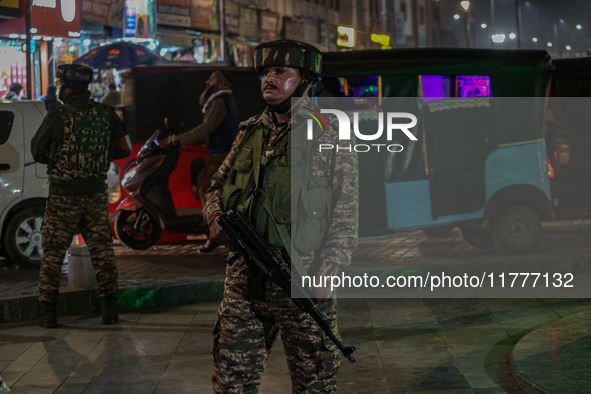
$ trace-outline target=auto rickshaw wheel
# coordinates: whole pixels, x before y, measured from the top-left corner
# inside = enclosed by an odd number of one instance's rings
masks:
[[[145,250],[157,243],[160,238],[162,233],[162,229],[159,224],[155,221],[149,213],[143,209],[136,211],[120,211],[117,215],[114,228],[117,237],[123,245],[136,250]]]
[[[526,205],[513,205],[505,209],[495,221],[494,228],[494,232],[496,240],[503,249],[510,253],[523,253],[529,251],[537,245],[541,234],[541,220],[539,214],[532,208]]]
[[[462,237],[466,243],[476,248],[489,248],[495,245],[495,239],[494,241],[493,231],[487,227],[483,228],[473,227],[465,227],[460,227]]]
[[[425,233],[428,237],[433,238],[441,238],[449,236],[453,231],[455,227],[452,225],[447,225],[445,226],[434,227],[426,228],[422,229],[423,233]]]

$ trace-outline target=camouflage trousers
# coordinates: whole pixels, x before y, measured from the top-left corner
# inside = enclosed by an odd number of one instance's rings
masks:
[[[246,268],[242,259],[238,259],[233,265],[227,265],[224,295],[219,311],[214,333],[212,356],[214,364],[213,387],[215,393],[257,393],[261,377],[272,346],[280,331],[291,376],[293,393],[336,393],[336,378],[340,363],[338,349],[324,333],[313,319],[299,309],[281,288],[268,280],[266,284],[266,301],[250,301],[245,298],[246,290]],[[331,299],[323,304],[321,309],[332,321],[336,323],[336,299]]]
[[[112,243],[112,233],[108,223],[108,196],[106,192],[80,196],[49,195],[46,205],[42,230],[42,245],[44,254],[40,270],[39,301],[57,304],[58,299],[62,265],[66,253],[72,242],[73,236],[81,233],[88,247],[99,287],[99,294],[102,298],[116,295],[118,290],[117,280],[118,274]]]

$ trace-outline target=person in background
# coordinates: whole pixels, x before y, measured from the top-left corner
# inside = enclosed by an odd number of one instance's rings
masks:
[[[47,89],[47,94],[41,97],[40,96],[40,100],[44,102],[46,107],[47,111],[49,111],[57,107],[59,104],[56,94],[56,87],[52,85],[50,85]]]
[[[12,83],[10,87],[8,92],[1,99],[17,101],[23,99],[20,97],[20,93],[23,88],[23,87],[20,83],[16,82]]]
[[[105,181],[112,160],[128,157],[132,149],[124,125],[112,107],[91,100],[88,86],[92,79],[92,70],[84,65],[66,64],[58,67],[57,76],[61,84],[59,97],[63,104],[47,113],[31,142],[31,152],[36,161],[47,164],[47,174],[49,182],[49,194],[46,204],[42,229],[42,245],[44,253],[40,269],[39,298],[40,311],[39,326],[47,328],[57,328],[57,307],[62,264],[67,250],[76,234],[81,233],[88,248],[98,283],[103,324],[114,324],[118,322],[116,303],[118,287],[118,273],[112,243],[112,233],[108,223],[108,195]]]
[[[238,210],[246,217],[278,254],[290,257],[291,261],[301,260],[301,267],[310,275],[337,275],[341,268],[350,264],[352,252],[357,247],[358,203],[357,156],[352,154],[313,150],[314,143],[338,144],[338,132],[332,125],[314,141],[305,142],[306,128],[303,121],[296,126],[292,119],[306,119],[311,105],[309,94],[312,84],[321,71],[322,55],[314,46],[297,41],[281,40],[258,45],[254,52],[254,67],[261,75],[261,94],[268,105],[263,113],[243,122],[230,152],[214,176],[206,196],[204,212],[209,224],[212,237],[220,243],[231,242],[217,221],[225,210]],[[214,363],[213,386],[215,393],[256,393],[271,348],[280,330],[290,372],[293,393],[335,393],[337,372],[340,364],[338,349],[324,334],[319,325],[305,312],[301,310],[284,290],[233,250],[228,257],[223,297],[214,331],[212,354]],[[319,289],[315,296],[322,311],[332,323],[336,323],[336,298],[326,289]],[[302,175],[302,179],[291,180],[292,170]],[[313,215],[306,215],[305,209],[314,210]],[[296,199],[292,210],[291,198]]]
[[[108,86],[108,90],[106,95],[101,99],[101,103],[108,105],[115,108],[116,106],[120,104],[120,94],[115,84],[113,83],[109,83]]]
[[[182,134],[170,136],[167,140],[168,143],[184,145],[189,144],[199,145],[205,143],[209,154],[208,161],[203,165],[192,166],[192,173],[197,173],[192,177],[196,177],[196,198],[204,202],[205,193],[209,187],[212,177],[226,157],[238,132],[239,116],[238,105],[231,91],[232,86],[229,76],[217,69],[210,76],[206,82],[206,88],[200,96],[200,103],[203,107],[204,119],[200,125]],[[219,245],[210,238],[198,251],[205,253],[213,250]]]

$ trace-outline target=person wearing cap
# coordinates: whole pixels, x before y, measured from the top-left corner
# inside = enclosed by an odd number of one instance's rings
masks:
[[[115,108],[120,104],[121,98],[120,92],[117,89],[117,87],[115,83],[112,82],[108,84],[108,90],[106,95],[101,99],[101,103],[115,107]]]
[[[3,99],[17,101],[23,99],[20,97],[20,93],[23,88],[23,87],[20,83],[16,82],[15,82],[11,84],[11,85],[8,92],[1,98]]]
[[[254,67],[262,74],[261,91],[267,106],[263,113],[243,122],[230,152],[214,176],[206,195],[204,212],[213,238],[220,243],[230,244],[230,240],[218,223],[220,215],[227,210],[239,210],[275,250],[292,263],[297,260],[308,275],[333,275],[350,263],[351,255],[357,244],[358,201],[357,160],[354,152],[321,151],[312,147],[322,143],[338,144],[338,133],[330,122],[328,129],[311,141],[306,140],[305,122],[294,123],[294,119],[310,119],[309,110],[312,106],[308,95],[312,84],[321,70],[321,54],[314,46],[297,41],[282,40],[260,44],[255,49]],[[336,378],[340,363],[340,355],[336,347],[308,314],[298,308],[288,294],[255,267],[251,266],[231,248],[227,265],[223,299],[218,313],[212,350],[214,364],[213,385],[215,393],[256,393],[268,355],[279,331],[284,346],[294,393],[335,393]],[[315,297],[325,315],[336,325],[336,298],[326,289],[316,289]],[[302,178],[291,179],[298,173]]]
[[[50,85],[47,89],[47,94],[43,96],[40,97],[40,100],[44,102],[47,111],[49,111],[59,106],[60,104],[57,97],[56,93],[57,89],[54,85]]]
[[[191,183],[196,197],[203,202],[212,177],[227,155],[238,132],[239,116],[238,105],[231,91],[232,86],[229,77],[219,69],[211,74],[206,82],[206,88],[200,96],[200,103],[204,117],[203,122],[196,127],[180,135],[173,135],[166,139],[168,143],[184,145],[188,144],[199,145],[205,143],[209,156],[207,162],[203,165],[201,160],[195,162],[191,169],[191,178],[197,180]],[[209,238],[205,244],[199,248],[200,253],[208,253],[215,249],[219,244]]]
[[[112,243],[112,235],[108,222],[108,197],[105,180],[112,160],[127,157],[132,150],[124,125],[112,107],[91,101],[88,86],[92,79],[92,69],[81,65],[67,64],[58,66],[57,77],[60,83],[59,97],[63,104],[47,113],[31,142],[31,152],[36,161],[47,164],[47,174],[49,182],[49,195],[46,203],[42,233],[42,245],[44,253],[40,269],[39,298],[40,311],[39,326],[47,328],[57,328],[57,308],[62,264],[73,237],[80,233],[88,247],[97,280],[101,302],[103,324],[114,324],[118,322],[116,303],[118,273]]]

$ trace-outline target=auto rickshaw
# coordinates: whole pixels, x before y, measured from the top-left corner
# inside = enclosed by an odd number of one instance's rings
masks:
[[[418,140],[400,140],[403,152],[358,152],[360,175],[360,236],[376,236],[403,231],[422,229],[431,234],[459,227],[466,242],[475,247],[490,247],[497,243],[506,251],[516,253],[528,251],[537,244],[541,231],[541,221],[552,218],[553,206],[548,175],[544,134],[545,104],[553,70],[549,55],[544,51],[525,51],[470,49],[419,48],[325,53],[322,83],[329,87],[338,81],[338,94],[352,98],[369,97],[383,98],[380,111],[397,110],[388,98],[407,98],[402,103],[417,115],[418,121],[412,131]]]
[[[548,151],[550,183],[552,195],[557,203],[554,210],[558,219],[581,219],[591,217],[591,157],[590,153],[591,147],[591,58],[554,59],[555,70],[552,81],[546,121],[546,142]]]

